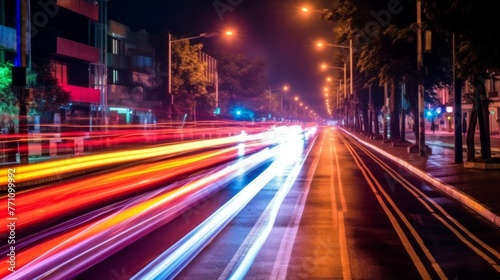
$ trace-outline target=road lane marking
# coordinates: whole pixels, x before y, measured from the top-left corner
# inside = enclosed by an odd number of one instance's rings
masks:
[[[300,154],[299,156],[300,160],[296,161],[285,182],[281,185],[273,198],[261,215],[258,220],[244,240],[218,279],[243,279],[269,236],[273,228],[277,216],[283,202],[289,191],[295,182],[309,153],[314,145],[309,145],[308,149],[305,151],[304,155]],[[290,147],[291,150],[295,150],[296,147]],[[283,159],[286,161],[289,159]]]
[[[336,145],[334,145],[335,157],[337,168],[337,180],[339,188],[339,194],[341,202],[342,210],[343,212],[347,212],[347,206],[345,198],[343,184],[341,178],[341,170],[338,156],[337,152]]]
[[[138,272],[134,275],[132,279],[163,279],[172,278],[178,274],[221,230],[253,199],[268,182],[274,178],[277,171],[287,164],[287,160],[279,157],[274,162],[243,188],[239,192],[190,232],[150,262]],[[243,162],[261,162],[279,154],[284,149],[281,145],[274,148],[263,151],[243,159],[239,164],[229,166],[233,169],[239,169]]]
[[[479,248],[473,244],[461,233],[443,218],[446,218],[467,236],[483,247],[483,249],[489,252],[498,259],[500,259],[500,253],[482,241],[459,222],[455,219],[443,208],[437,203],[403,177],[380,159],[365,147],[357,142],[352,142],[361,149],[376,162],[410,193],[438,220],[462,241],[462,242],[486,261],[496,270],[500,272],[500,267],[497,262],[487,255]],[[429,204],[435,207],[442,215],[442,217],[432,209]]]
[[[271,274],[270,279],[285,280],[286,278],[292,252],[302,216],[310,188],[319,160],[323,148],[323,144],[325,140],[326,134],[323,134],[319,152],[316,154],[312,164],[308,171],[304,184],[303,189],[298,199],[298,202],[295,206],[290,222],[285,230],[284,236],[283,236]],[[314,143],[310,146],[313,147]]]
[[[328,160],[330,168],[329,167],[330,187],[330,191],[332,212],[333,228],[338,227],[339,222],[338,217],[338,208],[336,194],[336,190],[334,182],[334,170],[333,159],[335,157],[331,154],[333,153],[332,148],[334,148],[334,143],[332,140],[333,135],[332,134],[331,130],[328,130],[328,139],[329,139],[328,143],[329,151],[328,156],[329,154],[329,160]],[[337,165],[337,172],[338,170],[339,169]]]
[[[341,175],[341,171],[337,149],[335,142],[334,140],[330,147],[334,146],[333,147],[335,158],[337,179],[339,194],[341,203],[342,211],[337,211],[338,219],[339,243],[341,264],[343,276],[343,279],[352,279],[351,269],[348,251],[347,240],[345,226],[344,212],[347,212],[347,207],[344,194],[342,181]],[[332,137],[335,139],[334,135],[331,131],[329,132],[332,133]]]
[[[423,251],[438,275],[442,279],[448,279],[429,251],[416,231],[387,194],[371,172],[351,146],[344,138],[343,140],[354,159],[356,164],[364,176],[374,195],[388,217],[396,232],[418,271],[423,279],[431,279],[431,277],[420,258],[416,252],[401,226],[397,220],[396,216],[392,214],[388,206],[383,200],[382,195],[386,198],[389,204],[406,226]]]
[[[219,278],[220,279],[243,279],[247,273],[268,237],[272,230],[277,216],[283,202],[289,191],[296,180],[305,161],[305,157],[300,155],[300,160],[297,161],[288,175],[285,182],[280,187],[261,215],[258,220],[249,233]]]
[[[470,196],[463,193],[461,191],[446,183],[429,175],[423,170],[410,164],[409,162],[399,158],[377,147],[358,138],[357,137],[357,142],[363,143],[363,145],[367,146],[393,161],[418,176],[424,180],[428,182],[436,188],[447,194],[467,206],[474,211],[500,228],[500,216],[494,213],[485,206],[480,203]],[[350,134],[352,137],[352,134],[344,130],[345,134]]]

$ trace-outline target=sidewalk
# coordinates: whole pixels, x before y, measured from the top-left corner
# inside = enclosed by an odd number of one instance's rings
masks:
[[[500,227],[500,170],[485,170],[464,168],[463,164],[454,164],[454,150],[446,147],[433,145],[432,141],[426,142],[432,148],[432,154],[425,158],[420,157],[417,153],[408,153],[406,147],[392,147],[391,143],[383,143],[382,140],[373,140],[360,133],[340,128],[347,133],[357,138],[359,142],[373,149],[410,170],[411,172],[427,181],[437,188],[453,197],[472,209],[485,218]],[[453,143],[453,133],[440,133],[440,135],[426,135],[426,139],[431,139],[435,137],[445,137],[447,141],[438,140],[439,143]],[[492,147],[500,148],[500,137],[497,135],[494,139],[492,136]],[[407,140],[414,143],[414,139]],[[479,140],[475,143],[479,144]]]
[[[434,133],[430,131],[426,131],[426,145],[433,145],[445,147],[452,149],[454,148],[454,132],[438,131]],[[500,153],[500,134],[492,134],[490,137],[491,147],[492,153],[496,154]],[[480,144],[479,135],[480,134],[476,133],[475,138],[475,147],[476,151],[480,151]],[[406,139],[414,143],[414,133],[412,132],[406,131]],[[462,140],[463,148],[466,149],[466,137],[463,135]]]

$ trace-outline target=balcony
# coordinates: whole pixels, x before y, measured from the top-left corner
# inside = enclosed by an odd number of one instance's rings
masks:
[[[83,60],[92,63],[99,63],[99,49],[94,47],[76,42],[62,38],[58,37],[57,40],[57,48],[56,53],[60,55],[71,57]]]
[[[108,23],[108,35],[114,38],[127,38],[129,33],[129,27],[115,21],[111,20],[109,20]]]
[[[74,12],[85,16],[95,21],[99,21],[99,6],[94,5],[84,0],[57,0],[57,5],[61,7],[65,8]]]
[[[80,87],[71,85],[64,84],[60,85],[62,86],[64,90],[70,92],[70,101],[73,102],[96,103],[97,104],[101,103],[100,102],[100,90],[91,88]]]

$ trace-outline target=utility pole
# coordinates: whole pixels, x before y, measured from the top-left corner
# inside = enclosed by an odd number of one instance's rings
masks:
[[[461,105],[462,89],[461,80],[456,78],[456,56],[455,49],[456,51],[455,40],[455,32],[452,35],[452,44],[453,76],[453,91],[454,97],[455,129],[454,133],[455,159],[455,163],[459,164],[463,163],[463,153],[462,128],[463,130],[462,123],[462,109]]]
[[[15,66],[12,70],[12,85],[16,88],[19,105],[19,117],[18,148],[20,159],[19,164],[29,164],[28,132],[27,117],[27,105],[26,101],[27,97],[27,91],[25,90],[26,82],[26,43],[27,19],[26,21],[27,5],[26,0],[16,0],[16,22],[17,52],[15,60]]]
[[[418,71],[420,75],[418,86],[418,100],[419,122],[419,135],[418,139],[419,153],[421,157],[426,157],[427,153],[425,143],[425,130],[424,107],[424,99],[423,68],[423,63],[422,40],[422,21],[421,0],[416,0],[417,10],[417,57],[417,61]]]
[[[172,60],[172,35],[169,31],[168,36],[168,94],[170,97],[169,116],[169,117],[172,122],[173,118],[173,112],[172,108],[174,103],[174,98],[172,92],[172,64],[171,66]]]
[[[387,115],[389,102],[388,101],[388,84],[386,81],[384,84],[384,109],[382,113],[383,113],[383,142],[386,142],[388,139],[388,130]]]
[[[353,81],[353,48],[352,39],[350,39],[349,43],[350,61],[350,90],[351,96],[354,92]]]

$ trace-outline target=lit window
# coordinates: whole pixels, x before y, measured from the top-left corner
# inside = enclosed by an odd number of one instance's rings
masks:
[[[114,39],[112,39],[112,53],[115,54],[119,54],[119,44],[118,40]]]
[[[53,67],[54,75],[55,78],[57,78],[60,84],[67,84],[67,65],[59,62],[52,61],[51,63]]]
[[[112,83],[116,84],[117,82],[118,84],[119,78],[118,70],[112,70]]]

